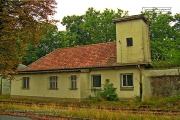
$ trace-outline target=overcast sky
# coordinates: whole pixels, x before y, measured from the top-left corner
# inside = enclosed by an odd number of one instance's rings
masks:
[[[85,13],[89,7],[93,7],[96,10],[104,11],[106,7],[107,8],[110,9],[117,10],[117,8],[121,9],[125,11],[129,11],[129,15],[141,14],[139,13],[141,12],[143,7],[171,7],[171,11],[173,14],[178,13],[180,13],[180,0],[56,0],[57,4],[57,12],[55,16],[55,19],[57,19],[61,21],[63,18],[64,17],[70,15],[68,16],[75,15],[80,15],[85,14]],[[65,30],[65,26],[64,28],[60,23],[56,24],[58,25],[59,30]]]

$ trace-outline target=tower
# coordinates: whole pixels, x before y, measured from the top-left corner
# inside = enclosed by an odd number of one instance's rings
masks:
[[[117,63],[129,64],[138,63],[149,63],[151,62],[150,47],[149,28],[150,23],[149,22],[147,18],[142,14],[138,15],[136,15],[123,17],[121,18],[113,19],[113,21],[116,25],[116,41],[117,59]]]

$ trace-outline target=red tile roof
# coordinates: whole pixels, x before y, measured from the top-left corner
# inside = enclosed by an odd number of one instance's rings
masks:
[[[110,42],[106,43],[94,44],[90,45],[80,46],[69,48],[62,48],[58,49],[43,57],[24,68],[18,71],[33,71],[50,70],[69,69],[80,68],[99,67],[114,66],[117,64],[116,61],[116,42]]]

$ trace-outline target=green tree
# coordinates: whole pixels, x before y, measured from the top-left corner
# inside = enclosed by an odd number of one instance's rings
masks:
[[[82,45],[97,43],[99,43],[113,41],[116,39],[115,30],[115,25],[112,21],[113,18],[118,18],[128,14],[127,13],[127,12],[122,11],[121,9],[117,9],[117,12],[113,11],[115,10],[106,9],[102,12],[98,11],[93,8],[89,8],[86,12],[86,13],[80,16],[74,16],[76,15],[68,16],[64,17],[61,23],[62,23],[62,25],[66,26],[67,34],[67,41],[69,41],[69,46]]]
[[[180,57],[180,47],[179,40],[180,42],[179,22],[179,16],[178,14],[173,16],[171,12],[164,14],[160,12],[159,13],[155,12],[155,8],[153,11],[145,12],[144,15],[145,13],[148,17],[151,23],[150,30],[150,37],[151,47],[152,59],[154,63],[154,66],[161,67],[167,67],[176,66],[180,65],[180,61],[179,63],[178,60]],[[174,23],[176,24],[173,24]]]
[[[56,25],[50,25],[50,26],[45,28],[44,31],[44,36],[40,39],[40,43],[35,46],[34,45],[33,41],[32,41],[28,44],[28,48],[25,55],[23,57],[23,64],[27,65],[30,64],[35,61],[49,53],[58,48],[62,48],[66,46],[66,41],[61,39],[61,35],[63,39],[63,34],[65,39],[65,34],[64,36],[63,31],[58,31],[58,29]]]

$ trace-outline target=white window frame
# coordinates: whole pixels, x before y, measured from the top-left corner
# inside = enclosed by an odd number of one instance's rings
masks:
[[[56,76],[50,76],[49,79],[49,89],[52,90],[57,90],[58,88],[58,77]]]
[[[132,77],[134,77],[132,73],[128,73],[130,74],[121,74],[121,80],[120,78],[121,86],[122,91],[123,89],[128,90],[132,90],[134,87],[134,78]],[[132,85],[128,85],[129,82],[127,81],[132,80],[131,83],[132,81]],[[126,79],[125,78],[126,85],[123,84],[124,80],[124,76]],[[132,79],[128,79],[128,76],[131,76]]]
[[[101,82],[102,84],[101,75],[99,74],[95,75],[91,75],[92,87],[92,89],[101,89]],[[94,77],[97,76],[99,77],[100,75],[100,86],[94,86]]]
[[[30,78],[28,77],[23,77],[22,80],[22,89],[29,89],[30,83]]]

